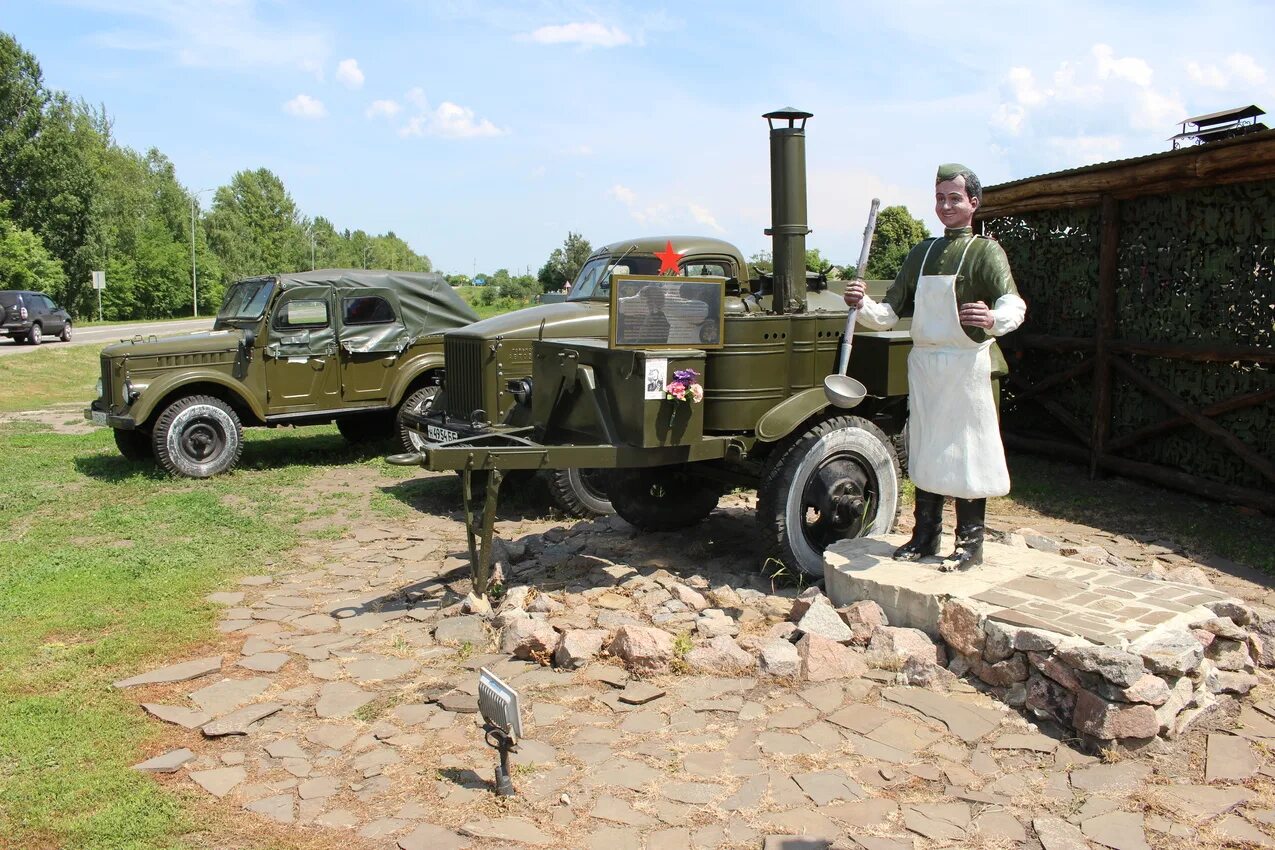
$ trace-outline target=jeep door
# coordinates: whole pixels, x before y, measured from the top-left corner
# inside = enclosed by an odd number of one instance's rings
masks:
[[[342,401],[346,403],[369,402],[386,402],[399,357],[410,341],[396,293],[387,288],[368,288],[338,290],[339,340]]]
[[[333,317],[333,289],[327,286],[307,286],[287,289],[277,298],[269,321],[267,342],[263,351],[267,398],[267,415],[332,409],[340,406],[340,377],[338,365],[335,324]]]

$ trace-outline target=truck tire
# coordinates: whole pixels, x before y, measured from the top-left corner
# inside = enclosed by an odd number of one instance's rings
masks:
[[[436,386],[427,386],[416,390],[407,396],[400,404],[395,414],[395,434],[399,445],[404,452],[418,452],[422,450],[426,441],[416,432],[408,428],[402,417],[403,412],[408,412],[416,414],[424,414],[429,411],[440,388]]]
[[[611,476],[608,469],[578,469],[551,470],[544,472],[552,502],[568,516],[585,519],[614,514],[615,510],[607,493],[607,484]]]
[[[159,464],[173,475],[192,478],[207,478],[231,470],[237,463],[243,450],[242,427],[236,412],[221,399],[202,394],[178,399],[166,407],[156,420],[152,435],[154,455]]]
[[[907,423],[905,422],[903,429],[897,434],[890,437],[891,443],[894,448],[901,472],[904,477],[908,477],[908,448],[907,444],[909,433],[909,428]]]
[[[720,485],[691,473],[685,464],[657,467],[618,469],[611,474],[607,490],[616,513],[631,524],[644,531],[672,531],[692,526],[707,517],[717,505],[721,492]]]
[[[355,446],[387,439],[392,435],[394,428],[394,416],[386,411],[378,411],[367,413],[347,414],[336,419],[337,430],[345,440]]]
[[[898,514],[900,495],[900,473],[891,440],[871,422],[856,416],[834,415],[824,419],[777,450],[768,461],[758,493],[757,517],[766,529],[770,557],[813,577],[823,575],[823,549],[836,540],[887,533],[893,528]]]
[[[116,446],[122,456],[129,461],[153,461],[155,457],[152,446],[152,435],[142,430],[134,430],[112,429]]]

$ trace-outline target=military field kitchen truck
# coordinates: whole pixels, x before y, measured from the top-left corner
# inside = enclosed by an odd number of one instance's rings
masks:
[[[584,266],[565,304],[546,305],[446,333],[444,389],[427,414],[404,413],[403,420],[421,441],[418,450],[390,457],[392,463],[461,472],[476,594],[486,591],[495,509],[503,477],[514,470],[599,470],[600,486],[618,514],[641,530],[664,531],[690,527],[707,516],[730,487],[756,488],[767,544],[759,559],[820,575],[823,547],[838,539],[887,532],[898,515],[901,471],[894,444],[907,424],[906,360],[911,345],[907,330],[857,333],[848,372],[865,386],[868,394],[854,410],[834,408],[825,394],[823,379],[836,371],[848,314],[837,284],[805,270],[806,205],[804,112],[789,109],[770,113],[773,276],[751,278],[737,249],[718,240],[666,239],[615,243],[599,250]],[[686,376],[700,388],[683,399],[669,397],[668,388]]]
[[[98,397],[85,412],[86,419],[112,428],[119,452],[131,460],[154,459],[173,475],[203,479],[234,468],[242,452],[242,428],[335,423],[343,436],[353,442],[395,437],[405,450],[417,446],[403,428],[402,412],[427,410],[437,390],[443,364],[442,331],[464,326],[479,318],[438,274],[388,271],[335,269],[266,276],[236,281],[228,289],[211,331],[159,339],[129,339],[102,349]]]

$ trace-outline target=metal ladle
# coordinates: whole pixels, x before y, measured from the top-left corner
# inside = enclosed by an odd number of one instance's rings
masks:
[[[831,405],[844,409],[853,408],[862,402],[868,393],[862,383],[846,375],[850,355],[858,308],[849,311],[844,336],[845,343],[840,354],[838,373],[825,377],[824,384],[825,395]],[[858,265],[856,269],[856,277],[862,279],[865,274],[880,201],[873,198]]]

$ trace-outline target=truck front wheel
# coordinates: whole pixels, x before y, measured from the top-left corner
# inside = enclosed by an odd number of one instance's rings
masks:
[[[607,483],[611,476],[608,469],[576,469],[550,470],[545,473],[551,497],[555,505],[569,516],[586,519],[617,513],[607,493]]]
[[[404,452],[420,452],[426,444],[424,438],[417,432],[409,427],[403,416],[404,412],[423,416],[429,412],[439,391],[438,386],[425,386],[414,391],[403,400],[395,415],[395,431],[398,443]]]
[[[716,483],[690,473],[685,465],[616,469],[609,478],[607,491],[616,513],[631,524],[644,531],[672,531],[692,526],[707,517],[717,505],[721,494],[721,487]]]
[[[151,434],[141,430],[134,430],[112,429],[116,445],[121,455],[127,460],[136,462],[154,460]]]
[[[822,420],[773,454],[759,486],[757,516],[766,528],[771,557],[812,577],[823,575],[825,546],[842,539],[888,533],[894,526],[899,509],[900,475],[897,459],[889,438],[872,423],[860,417],[837,415]]]
[[[152,435],[152,443],[155,457],[162,467],[174,475],[193,478],[207,478],[232,469],[238,463],[243,447],[241,422],[233,409],[223,401],[212,396],[196,395],[176,400],[165,409],[156,420]]]

